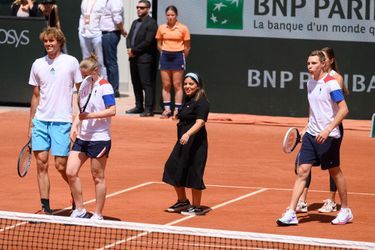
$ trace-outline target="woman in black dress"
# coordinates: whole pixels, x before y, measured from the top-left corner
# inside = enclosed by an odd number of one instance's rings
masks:
[[[209,104],[203,86],[203,82],[197,73],[187,73],[184,78],[183,88],[186,95],[184,103],[178,113],[177,135],[178,139],[165,165],[163,176],[163,181],[173,186],[176,192],[178,199],[176,203],[167,209],[168,212],[180,212],[185,215],[201,215],[206,212],[200,207],[202,191],[205,187],[203,180],[203,176],[207,158],[208,143],[207,140],[207,133],[205,127],[205,122],[207,121],[209,110]],[[192,188],[192,206],[187,198],[185,188]]]

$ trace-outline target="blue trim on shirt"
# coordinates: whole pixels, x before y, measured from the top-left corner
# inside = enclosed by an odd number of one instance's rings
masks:
[[[107,107],[115,105],[116,101],[115,103],[115,98],[114,94],[107,94],[109,95],[104,95],[102,96],[105,106]]]
[[[344,100],[344,96],[342,91],[341,89],[337,89],[337,90],[332,91],[330,94],[331,97],[334,102],[336,102],[336,103],[341,101]]]

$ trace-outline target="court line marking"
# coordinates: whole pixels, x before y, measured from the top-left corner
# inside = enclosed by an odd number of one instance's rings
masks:
[[[262,188],[262,189],[243,195],[225,202],[219,204],[214,206],[209,209],[206,210],[206,212],[214,210],[238,201],[255,195],[264,192],[268,190],[267,188]],[[110,244],[98,249],[99,250],[101,250],[111,248],[117,245],[139,238],[153,232],[143,232],[141,233],[123,240],[117,241],[111,244]],[[189,215],[187,216],[170,222],[163,225],[170,226],[171,226],[184,221],[188,220],[197,216],[198,215]]]
[[[281,191],[291,191],[294,189],[288,188],[278,188],[264,187],[260,187],[242,186],[224,185],[208,184],[205,186],[210,187],[228,188],[243,189],[260,189],[267,188],[268,190]],[[349,194],[354,195],[375,196],[375,193],[357,192],[346,192]],[[309,192],[324,193],[328,193],[331,191],[317,190],[309,189]],[[153,182],[153,183],[158,184],[169,185],[163,182]]]
[[[134,186],[106,195],[106,198],[109,198],[123,193],[131,191],[135,189],[143,187],[149,185],[154,184],[154,182],[147,182]],[[26,224],[29,222],[21,222],[23,223],[19,223],[12,225],[8,226],[4,228],[0,228],[0,232],[2,232],[6,230],[9,230]],[[71,209],[71,205],[67,207],[53,212],[53,215],[57,215],[67,210]],[[84,205],[92,203],[96,201],[95,199],[93,199],[83,202]]]

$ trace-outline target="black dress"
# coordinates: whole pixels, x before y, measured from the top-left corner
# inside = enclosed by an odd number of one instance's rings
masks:
[[[209,104],[206,98],[202,97],[197,101],[192,98],[187,97],[178,114],[179,122],[177,125],[177,141],[165,165],[163,176],[163,181],[171,185],[178,187],[186,187],[201,190],[206,188],[203,181],[203,176],[207,158],[208,146],[207,133],[204,125],[196,134],[190,136],[188,142],[184,145],[180,145],[180,139],[184,133],[186,133],[195,123],[197,119],[201,119],[207,121],[209,110]]]

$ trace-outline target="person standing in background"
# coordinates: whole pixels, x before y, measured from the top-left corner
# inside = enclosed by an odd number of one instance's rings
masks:
[[[54,0],[42,0],[38,7],[40,12],[43,14],[47,23],[47,27],[56,27],[57,29],[61,30],[61,27],[59,17],[58,7]]]
[[[124,19],[123,15],[124,13],[123,2],[120,0],[107,0],[104,9],[103,14],[100,20],[100,28],[102,35],[102,45],[104,64],[106,68],[107,72],[107,79],[111,84],[114,90],[115,97],[120,97],[119,88],[119,71],[117,59],[117,47],[122,36],[126,37],[127,33],[124,27]]]
[[[94,52],[96,55],[98,60],[100,73],[103,78],[107,80],[107,75],[106,70],[103,59],[102,38],[102,33],[99,24],[103,14],[106,2],[106,0],[82,0],[81,5],[81,13],[79,21],[79,38],[82,55],[83,58],[88,58]]]
[[[126,111],[126,113],[131,114],[141,113],[140,116],[145,117],[149,117],[153,116],[154,91],[155,81],[155,63],[157,51],[155,36],[158,28],[156,22],[149,14],[151,3],[146,0],[142,0],[138,2],[137,9],[137,14],[139,18],[133,21],[129,34],[126,41],[130,64],[130,70],[134,93],[135,95],[135,108]],[[143,108],[143,99],[145,100],[145,108]],[[143,98],[143,89],[145,94]]]
[[[158,49],[160,52],[160,62],[159,66],[162,84],[162,93],[164,110],[161,117],[163,119],[171,117],[175,120],[178,112],[178,109],[182,106],[183,93],[182,84],[184,72],[186,68],[185,60],[190,52],[190,33],[188,28],[177,20],[178,12],[177,8],[173,5],[171,5],[166,8],[165,12],[167,23],[160,25],[156,35]],[[171,110],[171,91],[172,83],[175,91],[174,106],[174,111]]]
[[[34,0],[16,0],[12,3],[11,8],[11,14],[12,16],[25,17],[34,17],[38,16],[38,4],[36,4]]]

